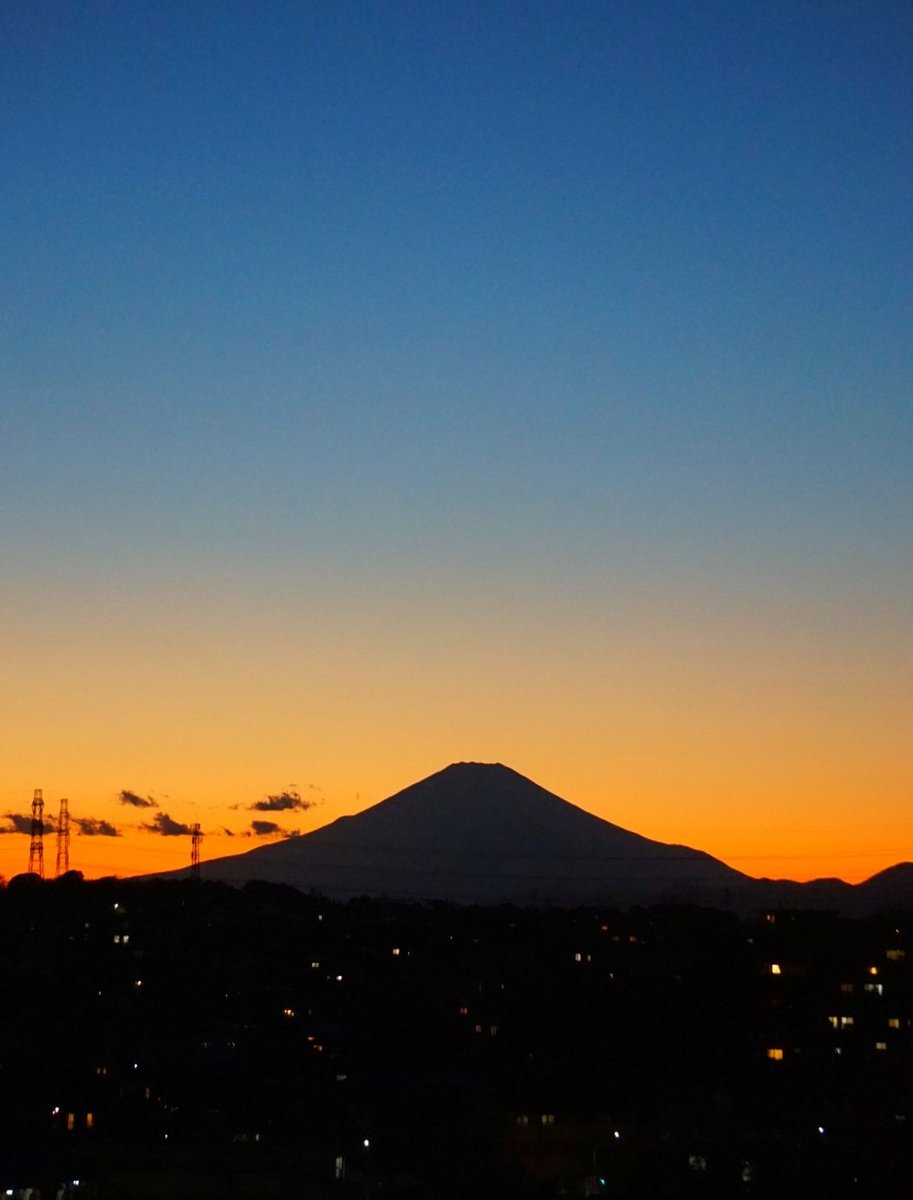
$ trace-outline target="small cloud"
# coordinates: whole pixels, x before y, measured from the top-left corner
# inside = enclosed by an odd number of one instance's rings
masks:
[[[234,832],[226,827],[222,826],[222,831],[226,836],[231,837],[235,836]]]
[[[77,828],[78,833],[83,836],[93,836],[116,837],[122,836],[112,823],[102,819],[71,817],[71,821]]]
[[[7,824],[0,826],[0,834],[20,834],[31,835],[32,819],[30,815],[13,813],[8,812],[0,819]],[[56,823],[52,816],[45,814],[42,820],[43,833],[47,834],[56,832]]]
[[[117,799],[120,804],[137,808],[151,808],[158,807],[157,802],[150,796],[144,797],[128,789],[123,789],[118,794]]]
[[[283,833],[283,831],[277,823],[263,820],[255,820],[251,822],[251,829],[254,835],[258,837],[270,836]]]
[[[190,836],[192,831],[190,826],[173,820],[167,813],[158,813],[150,823],[142,823],[141,828],[149,832],[168,837],[173,836]]]
[[[276,794],[271,794],[250,806],[251,811],[272,812],[295,810],[305,810],[313,806],[316,802],[311,799],[304,799],[297,790],[291,788]]]
[[[23,834],[30,835],[31,831],[31,817],[26,815],[7,812],[2,819],[5,823],[0,829],[0,834]]]

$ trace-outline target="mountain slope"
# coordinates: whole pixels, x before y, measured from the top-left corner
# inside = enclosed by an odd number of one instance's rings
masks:
[[[671,899],[691,899],[724,904],[728,888],[740,888],[749,878],[700,851],[653,841],[585,812],[501,764],[456,763],[354,816],[344,817],[312,833],[237,856],[205,862],[205,877],[238,883],[253,879],[280,882],[338,897],[362,894],[403,898],[436,898],[461,902],[645,903]]]

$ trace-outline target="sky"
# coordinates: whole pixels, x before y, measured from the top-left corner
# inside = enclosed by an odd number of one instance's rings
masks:
[[[32,790],[41,787],[50,818],[66,796],[74,819],[69,864],[91,876],[162,870],[189,862],[189,824],[201,823],[205,861],[355,813],[456,760],[500,761],[587,810],[649,837],[696,846],[755,876],[860,879],[913,855],[913,108],[913,8],[904,0],[577,0],[569,2],[7,0],[0,8],[0,681],[0,874],[26,870]]]

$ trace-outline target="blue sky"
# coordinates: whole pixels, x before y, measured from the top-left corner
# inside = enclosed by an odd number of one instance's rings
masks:
[[[807,671],[825,693],[834,686],[830,667],[853,641],[844,686],[852,694],[864,659],[902,696],[911,650],[902,619],[911,599],[911,216],[913,9],[902,3],[296,3],[9,3],[1,7],[3,273],[0,617],[26,671],[30,662],[51,691],[70,689],[121,628],[116,654],[139,689],[156,690],[144,656],[217,626],[225,636],[215,657],[262,662],[263,639],[286,639],[299,681],[308,682],[299,622],[340,659],[361,636],[364,655],[402,624],[410,631],[397,660],[404,679],[424,678],[428,700],[455,661],[497,662],[506,629],[521,630],[516,659],[560,651],[570,627],[599,660],[613,613],[647,655],[655,640],[631,615],[649,613],[679,646],[714,619],[749,655],[761,621],[781,631],[783,660],[817,645]],[[564,754],[593,764],[580,783],[592,802],[624,784],[599,771],[597,734],[586,746],[556,738],[555,773]],[[557,700],[545,677],[503,702],[549,708]],[[7,754],[37,738],[31,717],[14,711]],[[482,703],[476,740],[496,743],[497,721]],[[93,684],[99,698],[99,724],[113,703],[112,682]],[[14,771],[18,790],[40,765],[31,754]],[[85,657],[62,665],[59,643],[82,646]],[[557,699],[575,697],[570,667]]]

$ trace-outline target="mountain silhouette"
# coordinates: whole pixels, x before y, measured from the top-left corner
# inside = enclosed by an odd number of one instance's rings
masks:
[[[259,879],[342,897],[364,895],[406,899],[438,899],[463,903],[631,904],[686,900],[723,905],[730,891],[751,882],[748,877],[701,851],[651,840],[592,815],[501,764],[455,763],[356,815],[341,818],[313,832],[231,857],[205,861],[205,877],[235,883]]]

